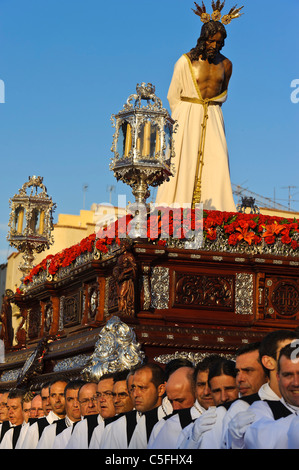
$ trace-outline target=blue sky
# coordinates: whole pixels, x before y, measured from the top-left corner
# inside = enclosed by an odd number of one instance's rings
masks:
[[[89,185],[85,197],[85,208],[89,209],[92,203],[109,202],[108,186],[115,186],[111,202],[117,206],[117,194],[125,194],[128,201],[132,199],[130,187],[117,182],[109,168],[113,130],[109,117],[121,109],[130,94],[135,92],[137,83],[149,82],[155,85],[157,95],[168,110],[167,93],[175,61],[195,45],[202,25],[201,21],[191,10],[195,4],[190,0],[126,0],[0,0],[0,79],[5,86],[5,102],[0,104],[0,153],[1,157],[0,212],[0,263],[4,262],[12,250],[6,240],[9,211],[9,200],[32,175],[42,175],[49,194],[57,204],[55,222],[59,213],[79,214],[84,204],[83,185]],[[299,102],[299,43],[298,26],[299,0],[244,0],[239,6],[244,5],[244,15],[227,26],[228,37],[223,52],[234,64],[228,99],[223,108],[229,152],[232,184],[237,184],[265,197],[274,198],[283,205],[288,206],[288,186],[292,197],[292,209],[299,211],[298,144],[299,103],[292,102],[291,95]],[[225,13],[235,4],[235,0],[226,0]],[[290,86],[297,79],[298,83],[296,89]]]

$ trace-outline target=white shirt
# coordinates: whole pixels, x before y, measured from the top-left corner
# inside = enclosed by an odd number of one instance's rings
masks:
[[[88,437],[88,422],[87,418],[84,418],[74,426],[73,431],[67,444],[66,449],[87,449],[89,448]],[[97,417],[97,421],[99,425],[103,420],[100,414]]]
[[[49,449],[53,448],[53,445],[56,437],[56,433],[57,423],[52,423],[51,425],[47,426],[44,430],[40,439],[36,447],[36,449]],[[73,425],[73,421],[71,421],[69,417],[66,416],[64,419],[67,427],[71,427]]]
[[[244,436],[245,449],[288,449],[288,432],[291,424],[299,412],[299,408],[291,406],[285,402],[283,398],[280,401],[289,409],[291,413],[289,416],[275,420],[271,409],[267,402],[263,401],[259,401],[254,403],[250,406],[250,410],[255,414],[255,420],[247,429]]]
[[[18,440],[16,444],[15,449],[21,449],[25,438],[28,430],[30,428],[30,424],[27,422],[22,426],[20,434]]]
[[[111,423],[105,427],[105,425],[104,420],[103,420],[99,422],[99,423],[95,428],[92,435],[89,446],[89,449],[99,449],[101,445],[102,438],[104,434],[107,429],[108,428],[114,424],[114,422]]]
[[[289,428],[288,433],[288,449],[299,449],[299,416],[296,416],[292,421]]]
[[[175,414],[167,420],[162,419],[155,425],[151,434],[148,444],[148,449],[177,449],[178,441],[182,428],[179,417],[179,414]],[[196,401],[194,405],[190,410],[192,419],[196,419],[203,413],[205,409]]]
[[[11,425],[10,429],[6,432],[4,436],[0,445],[0,449],[13,449],[13,438],[15,427],[17,426]],[[26,427],[27,423],[23,421],[22,426],[20,433],[21,434],[22,429]]]
[[[35,449],[38,443],[39,439],[39,433],[38,424],[39,423],[35,422],[28,429],[25,438],[23,442],[22,449]],[[50,411],[46,418],[50,426],[53,422],[59,419],[59,417],[52,411]],[[38,419],[44,419],[44,417],[40,418]]]
[[[234,402],[227,411],[227,412],[223,419],[223,431],[219,449],[220,448],[233,449],[239,449],[244,448],[245,444],[243,438],[236,440],[232,435],[229,430],[229,426],[231,421],[239,412],[246,411],[251,405],[244,400],[240,399]],[[260,387],[258,394],[261,400],[273,400],[277,401],[281,398],[273,391],[268,382]]]
[[[139,419],[131,439],[128,448],[133,449],[147,449],[148,443],[147,431],[146,426],[146,414],[144,414]],[[167,416],[172,414],[173,410],[172,406],[168,399],[167,400],[163,400],[163,404],[157,407],[157,416],[158,422]]]
[[[2,430],[3,423],[0,423],[0,434]],[[11,427],[11,423],[10,422],[6,420],[5,423],[8,422],[9,426],[10,427]]]
[[[73,428],[73,425],[72,425],[63,430],[63,431],[56,436],[55,437],[54,442],[52,448],[59,449],[65,449],[71,436]]]
[[[196,421],[191,423],[185,428],[181,432],[177,443],[177,447],[181,449],[187,448],[192,449],[196,449],[200,448],[207,449],[219,449],[219,442],[221,442],[222,434],[222,425],[223,419],[226,413],[226,409],[223,407],[218,407],[215,411],[217,415],[216,422],[211,430],[204,433],[202,435],[199,442],[193,441],[192,436],[193,427]],[[208,410],[204,408],[202,415],[204,415]],[[205,438],[208,434],[208,439]]]
[[[133,420],[139,420],[139,413],[135,410],[132,411],[120,416],[119,418],[105,426],[98,426],[94,431],[90,444],[89,449],[127,449],[127,415],[132,416]]]
[[[193,447],[191,448],[204,449],[211,449],[232,448],[236,449],[243,448],[243,439],[239,439],[238,441],[233,440],[233,439],[229,432],[229,425],[231,421],[239,412],[246,411],[250,405],[244,400],[238,399],[232,403],[228,410],[227,410],[225,406],[218,406],[216,410],[217,417],[212,429],[205,432],[201,437],[200,442],[196,443],[192,443]],[[178,442],[179,448],[188,448],[190,445],[192,432],[194,424],[192,423],[182,431],[180,438]],[[262,386],[258,392],[260,399],[266,399],[279,400],[279,398],[268,385],[268,382]]]

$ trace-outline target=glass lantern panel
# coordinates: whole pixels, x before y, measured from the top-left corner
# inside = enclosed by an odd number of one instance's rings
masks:
[[[160,152],[161,143],[160,136],[159,126],[156,124],[155,124],[151,126],[151,135],[150,140],[151,138],[150,151],[150,157],[152,158],[156,158],[158,153]]]
[[[137,149],[140,150],[142,157],[155,158],[158,151],[160,151],[160,144],[159,129],[157,124],[155,124],[150,121],[145,121],[140,127],[137,145]]]
[[[171,152],[172,136],[171,130],[168,124],[166,124],[164,128],[165,142],[165,155],[164,159],[167,160],[169,160],[171,156]]]
[[[18,228],[18,221],[20,208],[17,208],[14,213],[13,223],[12,226],[13,230],[17,230]]]
[[[41,235],[43,235],[45,223],[45,212],[44,210],[40,210],[39,219],[38,233]]]
[[[119,132],[117,144],[117,149],[116,149],[119,156],[119,158],[128,157],[130,152],[132,148],[132,136],[131,125],[126,121],[125,121],[120,124],[119,128]]]
[[[38,233],[40,217],[40,213],[39,209],[33,209],[31,218],[29,224],[30,230],[34,233]]]
[[[24,207],[22,206],[18,206],[15,211],[14,219],[13,224],[13,229],[19,233],[23,233],[24,225],[24,220],[26,220],[26,211]]]

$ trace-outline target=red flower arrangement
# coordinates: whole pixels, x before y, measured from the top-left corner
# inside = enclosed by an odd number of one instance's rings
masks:
[[[203,230],[204,239],[210,243],[215,242],[220,232],[225,238],[229,246],[235,246],[240,244],[252,246],[259,245],[264,242],[268,245],[273,245],[278,239],[283,244],[288,246],[295,251],[299,248],[299,237],[291,238],[299,232],[299,222],[295,219],[291,219],[262,215],[213,211],[200,211],[188,209],[177,209],[165,210],[165,208],[157,208],[149,213],[144,221],[148,240],[162,246],[167,245],[167,239],[184,239],[189,234],[199,229]],[[70,266],[81,254],[97,250],[102,253],[108,253],[109,247],[113,242],[120,246],[121,238],[128,238],[134,221],[133,215],[128,215],[119,219],[108,227],[85,238],[79,243],[55,255],[49,255],[41,263],[34,267],[24,281],[25,285],[30,283],[40,272],[47,270],[49,274],[55,275],[60,268]]]

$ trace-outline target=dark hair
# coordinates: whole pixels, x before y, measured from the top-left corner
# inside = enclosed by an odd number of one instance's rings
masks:
[[[127,379],[127,377],[130,372],[129,368],[128,370],[124,370],[116,372],[113,376],[114,380],[114,383],[120,381],[126,381]]]
[[[69,380],[67,379],[62,378],[58,378],[56,379],[52,380],[54,381],[49,382],[49,392],[51,388],[54,384],[61,382],[68,384]]]
[[[218,32],[222,33],[223,40],[219,50],[223,48],[227,34],[226,30],[224,26],[221,22],[211,20],[203,25],[201,31],[200,37],[198,39],[197,44],[194,48],[190,50],[189,55],[191,61],[198,60],[199,56],[205,54],[206,45],[206,41],[207,41],[209,37],[214,36]]]
[[[208,384],[213,377],[217,377],[222,375],[226,375],[230,376],[234,378],[236,377],[237,373],[234,361],[223,358],[223,359],[218,362],[215,363],[211,368],[208,375]]]
[[[164,372],[165,374],[165,381],[167,381],[171,374],[175,371],[181,367],[188,367],[193,368],[193,363],[189,360],[185,358],[176,358],[174,359],[173,359],[166,364]]]
[[[163,369],[157,364],[151,363],[147,363],[136,367],[134,373],[138,371],[145,369],[150,369],[152,373],[152,377],[151,382],[155,385],[156,389],[157,387],[165,382],[165,378]]]
[[[236,352],[236,357],[241,356],[241,355],[255,351],[259,351],[260,345],[262,343],[258,342],[253,342],[255,343],[250,343],[246,344],[239,348]]]
[[[281,349],[278,360],[277,369],[278,374],[279,374],[281,369],[280,364],[281,357],[283,356],[290,360],[293,359],[294,354],[295,355],[294,359],[299,360],[298,351],[296,355],[296,346],[298,350],[299,343],[299,342],[295,341],[287,345]]]
[[[114,373],[112,372],[108,372],[104,374],[100,377],[99,382],[103,380],[110,379],[112,378],[114,381]]]
[[[194,370],[194,379],[196,383],[198,373],[201,372],[209,372],[210,368],[216,363],[222,360],[224,358],[221,356],[216,354],[212,354],[208,356],[207,356],[201,361],[197,364]]]
[[[69,381],[64,390],[64,395],[66,396],[67,389],[68,390],[79,390],[82,386],[86,384],[87,382],[81,379],[76,379]]]
[[[26,394],[26,390],[20,389],[12,389],[9,391],[8,398],[9,399],[21,398],[21,402],[23,402],[23,400]]]
[[[48,382],[43,383],[40,388],[40,391],[44,389],[49,389],[49,387],[51,383],[51,381],[46,381]]]
[[[279,343],[286,340],[290,340],[295,339],[299,337],[298,333],[292,330],[276,330],[278,331],[273,331],[266,335],[261,342],[259,350],[260,362],[261,362],[262,357],[266,355],[271,357],[277,361],[277,352],[279,345]],[[270,371],[262,365],[264,370],[269,377]]]

